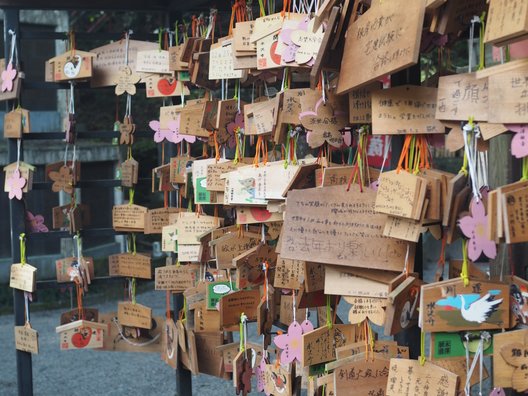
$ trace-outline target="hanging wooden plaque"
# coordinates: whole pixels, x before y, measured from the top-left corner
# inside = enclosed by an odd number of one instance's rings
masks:
[[[118,302],[118,317],[119,323],[125,326],[136,327],[148,329],[152,328],[152,308],[144,306],[140,304],[129,302]]]
[[[151,260],[149,256],[139,253],[135,254],[131,253],[123,253],[109,256],[109,275],[112,276],[134,277],[144,279],[152,279],[151,264]]]
[[[451,372],[432,363],[427,362],[422,366],[418,360],[402,359],[391,359],[386,391],[386,395],[391,396],[404,396],[410,393],[420,395],[428,393],[433,394],[455,396],[457,391],[457,384],[458,376]]]
[[[113,228],[117,231],[143,231],[145,223],[145,215],[148,209],[145,207],[133,204],[124,204],[122,205],[115,205],[112,210],[112,218]]]
[[[309,257],[312,261],[329,264],[400,271],[403,267],[408,246],[407,242],[386,238],[382,235],[385,222],[385,216],[374,211],[376,192],[370,189],[365,189],[361,193],[357,185],[353,185],[348,193],[345,186],[340,186],[295,190],[288,192],[287,209],[282,234],[280,255],[285,258],[303,260]]]
[[[528,101],[525,99],[528,94],[528,90],[525,82],[528,77],[528,68],[527,66],[513,70],[489,76],[489,122],[494,123],[526,123],[526,118],[528,115]]]
[[[510,314],[509,309],[510,304],[509,293],[509,286],[505,284],[476,280],[470,280],[467,288],[461,278],[458,278],[422,286],[420,301],[420,323],[423,331],[430,332],[496,329],[509,327]]]
[[[367,359],[363,356],[358,356],[356,361],[337,368],[334,372],[334,387],[336,396],[349,394],[374,395],[383,395],[387,386],[387,382],[389,370],[389,360],[384,358],[380,355],[376,355],[373,360]]]
[[[36,273],[37,269],[29,264],[16,263],[11,265],[10,276],[10,280],[9,287],[29,292],[34,292],[36,289]]]
[[[39,353],[38,337],[38,333],[36,330],[32,329],[30,325],[24,326],[15,326],[14,330],[15,336],[15,346],[17,350],[30,353],[37,354]]]
[[[489,8],[486,22],[486,26],[484,38],[484,43],[492,43],[497,46],[501,46],[525,39],[528,35],[528,3],[523,1],[511,1],[491,0],[489,3]]]
[[[380,78],[385,75],[394,73],[416,63],[419,56],[419,49],[425,12],[425,2],[418,0],[395,0],[388,2],[373,2],[370,9],[363,14],[355,21],[351,20],[347,33],[341,66],[341,70],[353,70],[353,72],[340,74],[337,90],[337,94],[342,94],[362,85]]]
[[[437,88],[433,88],[407,85],[372,92],[372,134],[444,134],[445,129],[441,122],[435,119],[437,104]]]

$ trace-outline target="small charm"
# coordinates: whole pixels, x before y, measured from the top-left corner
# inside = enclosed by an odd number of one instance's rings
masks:
[[[49,173],[49,178],[54,182],[52,186],[52,192],[58,192],[63,191],[69,194],[73,194],[73,172],[71,168],[65,165],[60,168],[59,172],[53,171]]]
[[[126,92],[131,95],[136,95],[136,88],[135,84],[140,81],[140,76],[133,73],[129,66],[123,66],[120,68],[120,72],[115,83],[116,83],[115,94],[119,96]]]
[[[134,140],[135,124],[132,123],[131,117],[127,116],[125,116],[123,122],[124,123],[121,123],[119,127],[120,133],[120,144],[132,145],[134,142]]]
[[[23,177],[22,177],[19,169],[15,169],[15,170],[9,179],[7,179],[6,184],[9,191],[9,200],[15,198],[21,201],[22,197],[23,189],[28,181]]]
[[[12,62],[10,62],[7,67],[5,71],[2,71],[1,75],[2,83],[1,88],[2,92],[4,92],[9,91],[9,92],[13,91],[13,81],[15,80],[17,73],[17,71],[13,66]]]

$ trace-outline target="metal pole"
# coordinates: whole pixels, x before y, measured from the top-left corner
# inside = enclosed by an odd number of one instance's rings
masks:
[[[11,254],[13,263],[20,262],[20,252],[19,235],[25,231],[25,214],[24,203],[14,198],[10,203],[11,243]],[[16,350],[17,378],[18,394],[22,396],[33,396],[32,359],[31,353]],[[8,33],[10,29],[19,34],[19,9],[4,9],[4,30],[5,58],[7,63],[10,55],[10,43],[11,35]],[[15,326],[23,326],[25,323],[25,309],[24,292],[13,288],[14,302],[14,314]],[[9,163],[14,163],[17,159],[17,139],[10,138],[8,141],[8,155]],[[6,111],[9,111],[11,107],[9,101],[6,104]],[[23,147],[21,143],[21,159],[23,159]],[[16,48],[19,55],[20,53],[20,48]]]

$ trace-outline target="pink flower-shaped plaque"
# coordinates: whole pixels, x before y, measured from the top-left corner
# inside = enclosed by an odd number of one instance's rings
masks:
[[[17,73],[17,71],[13,66],[12,62],[10,62],[7,66],[6,70],[2,71],[1,75],[2,83],[1,88],[2,92],[9,91],[10,93],[13,89],[13,82],[16,77]]]
[[[465,236],[469,238],[468,245],[467,243],[468,257],[473,261],[477,260],[483,252],[490,259],[495,258],[497,253],[495,242],[488,238],[488,222],[483,201],[473,198],[470,204],[470,210],[471,214],[463,217],[459,219],[459,226]]]
[[[23,189],[28,181],[25,178],[21,176],[19,169],[16,169],[11,176],[7,179],[6,183],[9,190],[9,199],[17,198],[18,200],[22,200]]]

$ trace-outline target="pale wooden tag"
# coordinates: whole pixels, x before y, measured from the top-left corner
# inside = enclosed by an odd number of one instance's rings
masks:
[[[34,267],[28,264],[17,263],[11,265],[10,276],[10,280],[9,287],[29,292],[34,292],[36,289],[36,274],[37,268]]]
[[[135,304],[131,302],[118,302],[118,320],[121,325],[149,329],[152,327],[152,308],[144,306],[140,304]]]
[[[182,262],[200,262],[201,245],[191,244],[193,245],[182,244],[178,244],[178,259]]]
[[[276,53],[276,49],[279,39],[279,33],[274,33],[257,40],[257,70],[263,70],[282,67],[281,64],[281,55]]]
[[[138,181],[138,177],[139,163],[132,158],[125,160],[121,165],[121,182],[122,186],[129,187],[133,187]]]
[[[124,231],[143,231],[145,224],[145,213],[147,212],[147,208],[145,207],[133,204],[124,204],[122,205],[115,205],[112,210],[112,220],[113,228],[117,231],[123,230]]]
[[[380,90],[372,92],[372,134],[444,134],[444,128],[442,124],[439,120],[435,119],[437,103],[437,89],[433,88],[407,85],[388,89]]]
[[[488,78],[477,79],[475,73],[466,73],[447,76],[443,76],[439,78],[438,87],[436,113],[436,118],[442,120],[467,121],[471,116],[476,121],[488,121]]]
[[[159,119],[160,125],[160,129],[169,129],[169,122],[174,121],[178,121],[180,114],[183,109],[181,105],[173,106],[164,106],[160,107],[160,115]]]
[[[192,157],[188,156],[179,156],[171,158],[170,164],[170,179],[171,183],[185,184],[187,181],[187,163],[193,159]]]
[[[221,43],[211,45],[209,69],[209,80],[228,79],[240,79],[243,75],[243,70],[234,70],[234,63],[232,55],[232,40],[226,40]]]
[[[510,305],[509,292],[509,286],[505,284],[478,280],[470,280],[467,288],[461,278],[454,279],[422,286],[420,301],[420,317],[419,321],[423,331],[428,332],[474,330],[497,329],[509,327],[510,314],[509,309]]]
[[[528,112],[528,104],[526,101],[526,87],[524,83],[525,79],[528,78],[528,65],[521,68],[489,76],[489,92],[491,93],[489,99],[489,122],[494,123],[525,123]]]
[[[313,261],[329,264],[400,271],[403,267],[407,250],[407,243],[383,237],[382,233],[385,222],[385,216],[374,211],[376,192],[370,189],[365,189],[361,193],[357,185],[353,185],[347,193],[345,186],[339,186],[289,191],[288,196],[287,207],[282,234],[281,257],[302,260],[308,258]],[[338,207],[343,210],[332,210]]]
[[[276,266],[275,271],[275,275],[274,279],[273,286],[277,288],[296,289],[300,289],[300,288],[304,281],[305,276],[304,271],[306,262],[301,260],[294,260],[286,259],[278,257]]]
[[[151,261],[150,257],[139,253],[135,254],[131,253],[123,253],[109,256],[109,275],[112,276],[134,277],[144,279],[152,279],[151,266]]]
[[[223,331],[199,332],[195,331],[196,345],[196,354],[198,357],[198,368],[200,373],[222,378],[223,371],[222,362],[223,358],[221,353],[215,347],[223,345],[224,335]]]
[[[294,375],[292,372],[293,369],[289,369],[285,366],[273,364],[266,364],[265,368],[264,379],[264,389],[267,394],[287,396],[293,396],[293,391]]]
[[[57,82],[60,81],[66,81],[83,79],[87,79],[91,77],[93,73],[93,60],[97,54],[89,52],[76,50],[74,54],[71,50],[50,59],[47,62],[51,64],[53,68],[53,80]]]
[[[18,168],[21,177],[23,177],[26,181],[26,183],[22,189],[23,192],[27,192],[32,189],[33,177],[34,172],[35,168],[34,166],[27,163],[20,161]],[[4,192],[10,192],[10,187],[7,182],[9,178],[13,175],[17,168],[17,161],[4,167],[3,169],[5,173],[4,186]]]
[[[169,215],[169,222],[172,224],[176,224],[178,244],[199,244],[198,237],[204,233],[220,226],[220,221],[218,217],[203,215],[198,216],[197,213],[191,212],[181,212],[181,213]]]
[[[528,209],[526,204],[528,197],[528,187],[524,187],[512,191],[506,192],[501,195],[501,206],[503,211],[502,214],[504,222],[504,234],[507,243],[516,243],[528,241],[528,231],[524,219],[526,219],[528,215]]]
[[[348,317],[350,324],[356,324],[361,323],[368,318],[372,322],[377,325],[383,326],[385,319],[385,313],[386,299],[382,298],[360,297],[352,297],[348,296],[344,298],[346,302],[352,305]]]
[[[145,215],[145,221],[144,234],[161,234],[164,226],[169,225],[169,215],[173,213],[179,213],[181,210],[181,208],[171,208],[166,208],[148,209]]]
[[[372,92],[381,88],[381,84],[379,82],[375,82],[364,87],[353,90],[349,92],[349,122],[352,124],[368,124],[372,122]]]
[[[260,295],[259,290],[243,290],[231,293],[223,297],[220,301],[220,306],[221,324],[223,328],[238,324],[240,321],[240,316],[243,312],[247,316],[248,320],[256,320],[257,316],[257,308],[260,301]]]
[[[387,386],[388,375],[389,371],[389,360],[377,355],[372,359],[367,359],[363,356],[358,356],[357,360],[346,365],[337,368],[334,372],[334,379],[335,377],[334,388],[337,395],[356,394],[367,395],[383,395]],[[368,376],[355,373],[363,373],[370,372],[372,374]]]
[[[216,310],[207,309],[205,300],[195,304],[194,313],[194,330],[197,334],[203,332],[221,331],[220,315],[220,311]]]
[[[15,345],[16,349],[21,351],[35,354],[39,354],[38,336],[38,332],[28,325],[26,326],[15,326],[14,330],[15,336]]]
[[[256,47],[255,43],[250,41],[253,31],[255,23],[254,21],[248,21],[246,22],[237,22],[235,27],[233,35],[233,41],[234,51],[238,52],[249,53],[256,53]]]
[[[261,39],[274,33],[281,29],[284,18],[281,13],[275,13],[273,14],[257,18],[255,20],[252,34],[250,38],[250,42],[253,43],[260,39]]]
[[[169,265],[155,268],[155,290],[168,290],[181,292],[195,285],[198,269],[196,265]]]
[[[206,129],[201,127],[203,120],[203,112],[205,108],[206,102],[203,100],[195,104],[188,104],[181,110],[180,114],[179,133],[186,135],[195,136],[205,138],[209,138],[209,133]]]
[[[302,346],[303,350],[302,354],[301,363],[303,367],[310,366],[316,364],[335,360],[336,356],[336,348],[340,347],[348,343],[353,341],[346,338],[338,326],[334,325],[330,328],[325,325],[302,335]]]
[[[4,115],[4,129],[3,134],[4,138],[22,138],[22,114],[14,110],[9,112]]]
[[[528,3],[524,2],[506,2],[498,0],[490,0],[484,39],[484,42],[502,46],[517,41],[522,40],[528,36]]]
[[[157,49],[157,50],[138,51],[136,57],[136,63],[135,70],[138,72],[170,74],[169,65],[169,52],[165,50],[161,50]]]
[[[353,272],[351,268],[338,266],[326,265],[324,272],[324,286],[325,294],[346,296],[369,297],[385,298],[388,294],[388,285],[385,283],[360,277]]]
[[[413,394],[419,395],[429,393],[455,396],[457,391],[457,384],[458,376],[451,372],[432,363],[426,362],[422,366],[418,360],[400,359],[390,359],[390,368],[386,391],[386,395],[391,396],[401,396],[409,394],[409,390],[412,390]]]
[[[425,199],[427,184],[426,179],[404,171],[389,171],[382,174],[379,181],[379,185],[376,197],[375,210],[378,212],[388,214],[394,216],[419,220],[421,215]]]
[[[186,96],[190,94],[189,88],[186,87],[183,82],[169,76],[155,75],[151,75],[143,78],[141,82],[145,82],[146,94],[147,98],[158,97],[165,97],[185,95]]]
[[[245,233],[239,236],[237,232],[232,232],[218,238],[210,242],[209,246],[213,247],[214,255],[218,269],[228,269],[233,268],[233,259],[254,247],[259,243],[261,236],[254,233]]]
[[[395,0],[388,3],[374,2],[368,10],[355,21],[351,20],[347,33],[341,66],[341,70],[353,70],[357,72],[341,73],[336,93],[341,94],[386,75],[399,71],[417,62],[419,55],[422,30],[425,12],[425,3],[420,1]],[[406,30],[401,30],[404,25]]]
[[[523,354],[524,345],[526,345],[526,337],[528,333],[528,330],[524,329],[520,330],[495,333],[493,336],[493,383],[495,387],[501,387],[508,388],[513,387],[513,380],[516,374],[520,374],[522,379],[525,370],[521,370],[512,364],[514,362],[506,360],[502,350],[507,351],[509,348],[509,357],[510,357],[515,359],[518,354],[518,349]],[[516,381],[516,383],[520,383],[522,381]]]

